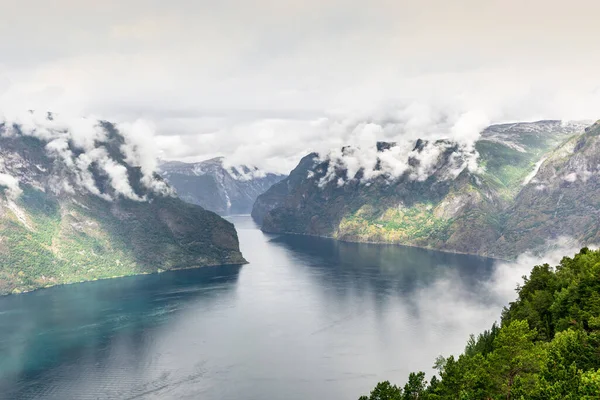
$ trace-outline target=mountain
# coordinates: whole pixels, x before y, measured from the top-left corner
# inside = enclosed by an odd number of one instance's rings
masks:
[[[544,238],[553,238],[563,236],[576,239],[578,243],[589,244],[600,244],[600,121],[587,128],[583,134],[573,137],[548,154],[529,183],[523,187],[515,201],[506,212],[508,218],[496,247],[498,254],[514,254],[541,245]]]
[[[16,293],[54,285],[128,275],[158,272],[164,270],[226,264],[245,263],[239,249],[237,234],[232,224],[215,214],[200,207],[186,203],[174,196],[168,185],[152,171],[140,147],[147,138],[137,142],[111,123],[91,121],[61,122],[49,113],[46,118],[31,114],[14,121],[0,122],[0,294]]]
[[[369,150],[346,147],[321,157],[313,153],[304,158],[287,179],[275,185],[257,199],[252,214],[265,232],[319,235],[350,241],[394,243],[503,258],[512,258],[524,250],[536,248],[549,240],[564,236],[584,242],[596,239],[599,226],[594,218],[599,208],[596,186],[598,165],[594,153],[598,142],[597,125],[584,131],[587,124],[578,122],[538,121],[539,122],[495,125],[486,128],[474,145],[446,140],[429,141],[420,139],[413,143],[378,143]]]
[[[242,214],[249,214],[256,198],[267,190],[274,184],[282,180],[286,176],[263,172],[254,167],[243,166],[235,167],[225,167],[224,158],[220,157],[196,163],[185,163],[176,161],[160,163],[159,172],[162,176],[177,192],[179,197],[189,203],[196,204],[221,215]]]

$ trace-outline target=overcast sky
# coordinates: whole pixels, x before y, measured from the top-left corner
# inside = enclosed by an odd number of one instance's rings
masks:
[[[222,154],[239,163],[250,163],[269,170],[288,172],[306,152],[384,139],[446,136],[471,139],[489,122],[542,119],[600,119],[600,54],[598,50],[600,3],[596,0],[458,0],[372,1],[310,0],[167,1],[149,0],[0,0],[0,114],[30,109],[97,117],[122,122],[143,118],[153,124],[162,157],[169,159],[198,160]]]

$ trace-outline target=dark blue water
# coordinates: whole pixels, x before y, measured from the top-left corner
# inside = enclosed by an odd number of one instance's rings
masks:
[[[503,299],[495,295],[491,283],[495,266],[491,260],[404,247],[341,243],[325,239],[297,236],[273,236],[262,234],[248,217],[234,217],[244,255],[250,261],[249,265],[217,267],[117,279],[52,288],[31,293],[0,298],[0,397],[7,399],[171,399],[236,400],[355,399],[380,380],[389,379],[402,383],[409,371],[422,369],[430,373],[436,355],[461,352],[469,334],[486,328],[498,317]]]

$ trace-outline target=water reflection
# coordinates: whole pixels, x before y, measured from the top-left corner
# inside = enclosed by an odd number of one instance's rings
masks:
[[[402,298],[404,306],[416,318],[423,307],[423,301],[443,300],[448,302],[448,295],[459,297],[461,301],[472,301],[484,306],[497,305],[498,299],[491,294],[485,283],[489,282],[494,272],[495,261],[491,259],[467,255],[439,252],[424,249],[391,245],[382,245],[347,243],[321,238],[302,236],[279,236],[271,239],[270,242],[286,249],[293,264],[309,267],[313,271],[310,275],[315,281],[315,287],[321,288],[326,296],[338,296],[337,303],[344,298],[360,298],[364,300],[369,296],[373,298],[373,306],[380,311],[389,302],[395,302]]]
[[[152,344],[148,342],[150,331],[159,329],[176,315],[191,307],[206,309],[214,308],[214,303],[225,304],[233,295],[241,266],[226,266],[125,278],[58,287],[34,292],[21,296],[10,296],[0,299],[0,397],[11,399],[50,395],[47,386],[49,380],[73,379],[73,374],[77,374],[77,364],[106,366],[116,355],[129,368],[135,370],[143,367],[142,361],[147,350]],[[74,398],[72,393],[63,398]]]
[[[234,217],[242,251],[251,264],[241,267],[218,267],[69,286],[0,299],[0,397],[31,399],[147,399],[260,400],[353,399],[383,379],[402,381],[411,370],[429,370],[435,356],[461,350],[469,333],[487,328],[498,316],[500,306],[489,285],[494,269],[492,260],[412,248],[343,243],[313,237],[264,235],[248,217]]]
[[[302,264],[319,268],[326,266],[339,276],[345,276],[350,280],[356,280],[363,277],[377,278],[376,286],[383,284],[401,284],[397,288],[404,292],[413,290],[420,286],[428,285],[451,270],[466,286],[473,286],[482,281],[489,279],[493,271],[494,260],[481,257],[435,251],[425,249],[393,245],[382,245],[339,242],[331,239],[292,235],[274,237],[270,242],[284,247],[292,253],[294,258]]]
[[[362,393],[380,379],[403,380],[411,370],[431,371],[432,362],[437,355],[461,351],[469,334],[488,328],[497,317],[506,299],[498,296],[492,286],[496,262],[485,258],[431,251],[416,248],[343,243],[325,239],[302,236],[264,236],[268,242],[271,261],[277,263],[277,279],[284,285],[275,301],[294,316],[287,321],[296,336],[306,335],[313,347],[294,357],[311,359],[311,368],[320,371],[320,379],[315,378],[310,383],[319,390],[302,388],[313,396],[325,398],[352,398],[362,386]],[[303,369],[302,376],[311,375]]]

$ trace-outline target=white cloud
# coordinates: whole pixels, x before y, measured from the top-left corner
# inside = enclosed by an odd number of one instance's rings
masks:
[[[575,0],[568,3],[537,1],[480,2],[464,0],[451,3],[442,0],[361,2],[336,0],[318,1],[178,1],[170,3],[108,0],[101,3],[33,0],[26,5],[7,4],[0,18],[0,110],[50,110],[77,115],[96,115],[115,122],[150,120],[156,128],[156,144],[162,158],[194,161],[220,155],[231,157],[234,164],[248,163],[268,171],[288,172],[308,151],[327,151],[371,137],[380,140],[414,140],[417,136],[433,137],[448,136],[469,142],[485,123],[548,118],[559,119],[597,119],[600,106],[600,55],[593,51],[600,32],[595,17],[600,11],[600,4],[592,0]]]
[[[576,243],[564,238],[558,241],[551,242],[537,255],[526,253],[513,262],[495,262],[487,267],[481,266],[481,261],[477,262],[477,271],[472,270],[467,259],[461,261],[462,268],[447,268],[443,265],[424,281],[397,301],[383,300],[383,306],[389,309],[382,323],[395,324],[391,330],[394,334],[390,340],[401,343],[398,338],[407,337],[406,346],[396,349],[396,353],[400,352],[410,365],[401,368],[409,371],[422,370],[429,374],[434,372],[432,365],[436,356],[460,355],[464,350],[469,334],[478,334],[491,327],[494,321],[499,322],[503,308],[517,298],[516,287],[523,284],[523,276],[528,276],[534,266],[548,262],[552,267],[558,265],[563,256],[572,256],[580,250]],[[390,368],[378,373],[383,379],[406,379],[408,372]],[[392,291],[379,291],[375,301],[379,303]],[[393,278],[385,282],[394,282]],[[387,343],[380,344],[385,348]],[[374,325],[379,328],[380,323]]]
[[[172,190],[164,181],[156,179],[154,175],[158,165],[158,152],[154,141],[155,131],[154,125],[148,121],[139,119],[132,123],[121,123],[117,127],[124,137],[126,143],[120,148],[125,157],[125,161],[131,165],[141,167],[142,176],[142,183],[147,187],[155,192],[165,194],[173,194]]]
[[[571,183],[576,181],[577,179],[577,173],[575,172],[568,174],[563,177],[564,180]]]
[[[73,184],[107,200],[111,200],[110,195],[100,192],[90,168],[94,163],[107,177],[116,194],[137,201],[142,201],[146,199],[137,195],[130,184],[127,167],[110,156],[105,145],[109,139],[107,130],[96,119],[71,117],[61,114],[49,114],[30,111],[11,115],[5,115],[0,121],[5,123],[5,134],[33,136],[46,142],[45,148],[50,156],[58,158],[72,173]],[[141,183],[154,192],[171,194],[172,190],[161,180],[156,178],[154,174],[157,166],[156,153],[153,146],[153,131],[150,124],[142,120],[138,120],[131,124],[124,124],[117,126],[125,141],[120,149],[126,162],[131,166],[140,167],[142,174]],[[52,189],[57,192],[74,192],[70,182],[64,184],[52,184]],[[77,149],[77,154],[72,150]]]
[[[347,146],[341,149],[335,149],[320,156],[320,161],[328,161],[328,168],[324,176],[320,179],[318,184],[322,187],[336,178],[339,186],[343,185],[346,181],[342,178],[337,176],[337,170],[346,170],[346,180],[354,180],[360,170],[362,175],[360,179],[362,183],[367,183],[377,177],[382,176],[391,181],[404,176],[411,180],[423,182],[436,173],[439,180],[454,179],[464,170],[476,171],[478,154],[474,146],[474,142],[441,140],[437,141],[422,141],[416,147],[415,142],[400,138],[398,143],[389,148],[378,150],[374,139],[355,147]]]
[[[580,251],[583,245],[572,238],[562,237],[556,240],[547,242],[543,248],[539,249],[535,253],[530,251],[522,254],[513,262],[500,262],[495,270],[493,278],[488,285],[488,289],[491,294],[496,296],[505,303],[514,300],[516,296],[515,291],[517,284],[523,284],[522,276],[528,276],[534,266],[541,265],[546,263],[553,267],[559,264],[563,257],[567,256],[571,257]],[[598,248],[598,245],[590,244],[588,248]]]
[[[14,200],[23,192],[19,186],[19,182],[18,179],[9,174],[4,173],[0,173],[0,187],[3,187],[7,189],[6,193],[7,197]]]
[[[130,185],[126,167],[117,163],[105,155],[98,160],[101,167],[107,174],[110,179],[111,183],[117,194],[120,194],[127,198],[138,201],[144,201],[145,199],[136,194]]]

